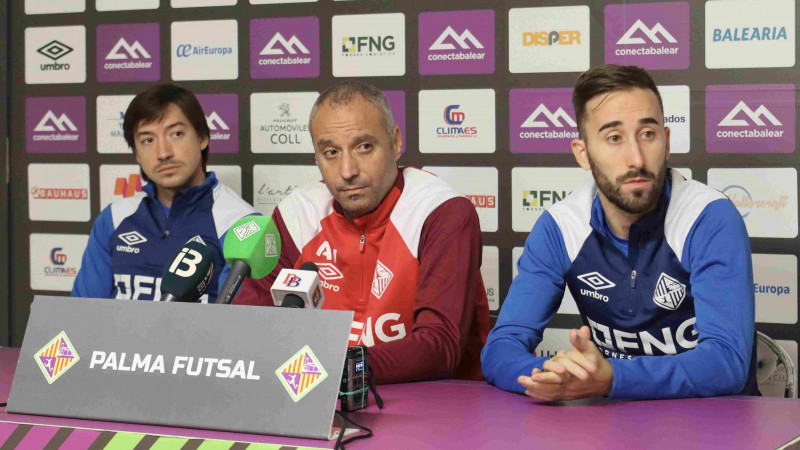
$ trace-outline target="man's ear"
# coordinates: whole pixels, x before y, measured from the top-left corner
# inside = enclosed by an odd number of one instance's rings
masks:
[[[669,159],[671,149],[670,144],[670,131],[671,131],[669,127],[665,127],[666,141],[666,149],[665,160]]]
[[[210,140],[210,136],[206,136],[200,139],[200,149],[202,150],[207,148]]]
[[[571,148],[574,156],[579,166],[585,170],[590,170],[591,167],[589,163],[587,147],[585,141],[581,139],[573,139],[571,143]]]
[[[393,145],[393,150],[397,161],[403,153],[403,145],[402,134],[399,126],[395,125],[393,131],[392,141]]]

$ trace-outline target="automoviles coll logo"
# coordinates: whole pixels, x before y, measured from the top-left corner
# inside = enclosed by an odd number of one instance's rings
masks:
[[[306,345],[279,368],[275,372],[282,384],[295,403],[299,401],[323,381],[328,375],[323,367],[308,345]]]
[[[689,34],[690,30],[689,7],[688,2],[675,2],[671,3],[607,5],[605,9],[606,39],[606,62],[616,64],[633,63],[649,69],[684,69],[689,67]]]
[[[80,357],[64,331],[61,331],[57,336],[38,351],[34,357],[46,380],[51,384],[54,382],[79,361]]]
[[[278,116],[272,119],[273,124],[261,125],[258,130],[262,132],[270,133],[270,143],[275,144],[290,144],[297,145],[301,144],[300,133],[306,134],[310,131],[307,123],[300,123],[298,118],[293,117],[291,110],[291,104],[287,102],[278,104],[277,108]]]
[[[753,210],[765,209],[777,211],[787,208],[789,196],[785,194],[780,194],[779,196],[771,198],[754,198],[745,187],[738,185],[730,185],[725,188],[722,191],[735,205],[744,219],[748,217]]]
[[[130,174],[127,179],[123,177],[116,178],[114,190],[114,196],[121,196],[125,198],[133,197],[137,192],[143,192],[141,181],[141,176],[138,174]]]
[[[462,106],[460,105],[454,104],[456,105],[449,105],[444,108],[443,119],[447,126],[443,127],[439,127],[436,129],[437,137],[442,138],[473,138],[478,136],[478,130],[476,126],[462,126],[466,119],[466,113],[458,109]]]
[[[390,56],[395,55],[395,37],[392,35],[374,35],[372,36],[353,36],[343,37],[341,51],[344,56]]]

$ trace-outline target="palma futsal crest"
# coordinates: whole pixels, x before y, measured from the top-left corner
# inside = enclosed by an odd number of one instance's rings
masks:
[[[70,368],[78,362],[79,356],[75,350],[65,332],[61,331],[58,335],[35,354],[35,359],[42,372],[50,385]]]
[[[285,388],[296,403],[322,382],[328,375],[313,353],[308,345],[306,345],[283,365],[276,370],[276,374]]]

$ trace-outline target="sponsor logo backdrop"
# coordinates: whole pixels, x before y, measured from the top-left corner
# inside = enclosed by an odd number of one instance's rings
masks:
[[[134,160],[121,135],[122,116],[132,96],[154,82],[177,82],[197,92],[212,131],[210,166],[262,214],[269,214],[286,195],[319,178],[306,118],[318,93],[340,78],[361,77],[385,90],[405,143],[401,164],[427,168],[443,177],[476,205],[483,233],[483,275],[494,315],[510,287],[526,237],[541,213],[591,176],[576,166],[569,144],[577,131],[570,95],[577,75],[592,65],[607,63],[637,64],[650,69],[663,97],[665,120],[671,131],[671,165],[730,196],[745,219],[754,255],[758,329],[797,348],[797,289],[798,219],[796,135],[797,120],[796,7],[793,0],[773,0],[766,9],[760,1],[586,1],[579,5],[466,2],[458,5],[442,0],[409,0],[402,2],[325,2],[294,0],[26,0],[9,4],[12,22],[9,52],[21,56],[10,70],[10,215],[13,247],[11,263],[17,274],[11,284],[14,344],[22,341],[31,296],[49,285],[39,278],[53,248],[70,249],[67,244],[36,241],[37,260],[31,259],[35,235],[85,236],[96,214],[112,200],[142,195]],[[573,300],[567,295],[541,348],[556,350],[567,341],[558,332],[581,324]],[[81,256],[66,254],[67,267]]]

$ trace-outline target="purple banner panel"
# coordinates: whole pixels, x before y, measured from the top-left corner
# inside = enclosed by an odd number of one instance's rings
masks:
[[[795,86],[790,84],[777,84],[775,85],[711,85],[706,87],[706,148],[708,153],[793,153],[795,148]]]
[[[509,108],[510,150],[514,153],[571,153],[571,140],[579,138],[574,110],[571,102],[572,88],[560,88],[544,89],[511,89],[510,94]]]
[[[317,17],[296,17],[298,18],[256,19],[250,21],[250,47],[251,77],[255,79],[276,78],[315,78],[320,76],[320,56],[319,21]]]
[[[607,5],[605,9],[605,60],[606,64],[634,65],[649,69],[687,69],[690,64],[690,21],[689,6],[687,2],[674,2],[672,3],[626,4]]]
[[[216,154],[223,153],[227,154],[239,152],[239,119],[238,94],[198,94],[197,97],[203,109],[211,134],[211,139],[209,145],[209,151]]]
[[[25,102],[26,153],[83,153],[87,152],[86,127],[86,97],[28,97]]]
[[[99,82],[156,81],[160,79],[160,60],[159,23],[139,23],[137,24],[102,25],[97,26],[97,78]]]
[[[493,73],[495,68],[495,24],[493,10],[471,10],[466,11],[431,12],[419,14],[419,73],[425,75],[454,74],[482,74]]]
[[[405,91],[383,91],[389,101],[392,114],[395,123],[400,129],[403,141],[404,149],[407,149],[406,132],[405,100]]]

